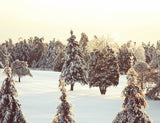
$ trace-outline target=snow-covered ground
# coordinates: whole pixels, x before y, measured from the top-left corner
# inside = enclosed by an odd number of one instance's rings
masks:
[[[18,99],[20,103],[25,116],[28,122],[29,123],[51,123],[56,113],[56,108],[59,104],[58,98],[59,98],[61,94],[58,88],[59,81],[58,83],[58,81],[60,73],[51,71],[44,71],[32,70],[31,73],[33,74],[33,78],[29,77],[24,77],[21,79],[22,83],[16,82],[16,87],[18,91],[19,96]],[[72,111],[75,116],[74,117],[77,123],[110,123],[115,117],[117,113],[121,111],[121,106],[123,102],[123,98],[121,96],[121,92],[125,86],[126,84],[126,76],[121,76],[120,79],[119,85],[116,87],[112,87],[108,88],[106,95],[100,95],[99,89],[97,88],[90,88],[87,86],[82,86],[78,84],[76,84],[73,92],[69,91],[68,92],[68,98],[69,102],[73,105],[73,107]],[[149,108],[145,109],[145,110],[151,118],[152,119],[154,123],[160,123],[160,116],[159,118],[160,110],[160,101],[155,101],[147,100],[147,102],[149,106]],[[0,80],[0,87],[2,82],[6,76],[3,74],[1,69]],[[67,90],[69,90],[69,86],[67,86]],[[16,77],[13,79],[18,80]]]

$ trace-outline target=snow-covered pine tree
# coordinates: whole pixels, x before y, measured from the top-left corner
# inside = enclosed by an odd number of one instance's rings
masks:
[[[59,51],[59,52],[54,60],[53,69],[55,71],[61,72],[65,61],[65,53],[62,49],[62,51]]]
[[[143,91],[146,87],[147,80],[146,82],[145,79],[145,78],[150,71],[150,67],[145,61],[145,52],[143,47],[142,46],[138,46],[140,47],[135,48],[134,53],[135,58],[136,56],[136,62],[133,67],[137,73],[138,75],[137,84]]]
[[[6,68],[5,66],[4,72],[6,73],[7,77],[3,82],[1,87],[0,94],[0,123],[25,123],[27,122],[24,116],[19,103],[18,103],[19,101],[14,97],[18,96],[14,81],[12,78],[11,72],[11,68],[9,66],[8,55],[6,60],[5,64],[6,62]]]
[[[54,59],[53,66],[53,70],[56,71],[61,72],[65,59],[65,50],[64,52],[65,48],[64,46],[60,41],[56,41],[55,43],[55,47],[56,55]]]
[[[106,92],[107,87],[112,86],[117,86],[119,82],[119,71],[118,62],[116,56],[115,57],[114,52],[108,45],[105,51],[105,49],[101,50],[103,51],[95,50],[92,53],[91,51],[91,56],[90,61],[91,59],[89,66],[89,81],[90,87],[99,87],[101,94],[105,94]]]
[[[81,38],[79,42],[80,48],[84,56],[84,59],[87,63],[89,60],[89,54],[87,48],[87,44],[89,40],[88,41],[88,37],[85,33],[81,33]]]
[[[145,58],[147,63],[149,64],[153,58],[155,50],[154,44],[151,45],[149,41],[148,44],[145,44],[143,41],[142,45],[145,51]]]
[[[81,52],[85,52],[83,53],[87,52],[86,46],[87,48],[88,37],[85,33],[81,33],[81,38],[79,42],[81,50],[83,51]]]
[[[127,78],[128,82],[127,81],[127,86],[123,91],[122,93],[124,97],[125,97],[124,102],[122,106],[123,110],[117,114],[116,118],[111,122],[114,123],[152,123],[152,121],[149,117],[147,113],[145,113],[142,109],[142,107],[143,105],[145,109],[147,106],[147,102],[146,104],[145,98],[143,94],[141,89],[137,86],[135,84],[137,80],[137,75],[136,71],[132,68],[130,68],[127,74]]]
[[[70,84],[71,86],[71,91],[73,91],[74,85],[77,81],[78,82],[82,84],[87,84],[87,71],[85,62],[82,55],[81,51],[79,47],[79,45],[77,41],[75,41],[76,38],[74,34],[73,36],[73,31],[71,31],[71,37],[67,40],[68,42],[66,49],[65,60],[65,62],[62,69],[61,73],[65,80],[66,85],[67,84]]]
[[[61,80],[60,90],[62,94],[60,98],[59,98],[61,102],[61,103],[57,108],[57,113],[54,118],[52,122],[53,123],[75,123],[75,119],[74,121],[72,118],[73,115],[71,111],[72,105],[68,103],[67,98],[67,92],[65,88],[65,82],[63,78],[61,78],[60,82]]]
[[[6,65],[5,64],[5,58],[6,60],[5,54],[7,53],[5,53],[7,49],[5,44],[4,42],[1,46],[0,44],[0,61],[2,61],[2,64]]]
[[[134,49],[133,53],[134,51],[134,55],[136,58],[137,63],[138,62],[143,61],[145,62],[145,51],[143,47],[141,46],[137,47],[136,49]]]
[[[138,83],[136,83],[138,87],[142,89],[143,91],[146,87],[147,81],[145,81],[145,79],[149,73],[150,71],[150,67],[146,62],[142,61],[138,61],[138,63],[137,61],[133,67],[137,73],[138,74],[137,79],[138,77],[137,82]]]
[[[160,98],[158,97],[160,93],[160,40],[158,41],[157,42],[157,46],[152,60],[150,64],[151,68],[151,69],[154,73],[151,75],[152,78],[154,78],[155,84],[156,84],[154,88],[152,85],[152,88],[147,92],[146,96],[151,99],[158,100],[160,100]],[[154,77],[154,75],[155,73],[156,77]]]
[[[37,38],[39,37],[35,36],[33,41],[33,45],[32,49],[33,47],[32,52],[30,55],[31,55],[32,64],[31,67],[33,68],[37,68],[38,66],[38,62],[40,59],[43,53],[45,46],[43,42],[44,38],[43,37],[41,38]]]
[[[127,44],[123,44],[121,47],[120,49],[119,47],[119,52],[117,54],[119,69],[120,74],[124,75],[125,74],[126,74],[130,67],[131,67],[130,64],[131,66],[130,62],[130,58],[132,55],[132,54],[129,50],[127,46]],[[134,57],[134,61],[135,61],[135,57],[133,56]]]
[[[32,74],[31,74],[29,69],[28,66],[27,62],[23,61],[15,60],[17,61],[12,62],[11,66],[12,70],[13,76],[18,76],[19,77],[19,81],[20,83],[20,78],[24,76],[28,75],[32,77]]]
[[[46,56],[46,68],[51,69],[53,69],[54,60],[56,56],[56,50],[54,46],[55,42],[55,38],[52,42],[51,40],[50,43],[48,45]]]

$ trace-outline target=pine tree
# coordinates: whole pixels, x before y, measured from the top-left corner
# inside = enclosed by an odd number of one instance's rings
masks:
[[[160,98],[158,97],[160,93],[160,61],[159,63],[160,59],[160,41],[157,41],[157,46],[152,60],[150,64],[152,72],[153,70],[154,72],[152,76],[151,74],[152,79],[153,77],[156,85],[154,86],[156,87],[153,87],[148,91],[146,95],[147,95],[147,97],[151,99],[158,100],[156,99],[160,100]],[[156,75],[156,77],[153,76]]]
[[[62,69],[61,73],[65,80],[66,84],[70,84],[71,86],[71,91],[73,91],[74,85],[77,81],[78,82],[82,84],[87,84],[87,71],[85,62],[82,55],[81,51],[79,47],[79,45],[77,41],[75,41],[76,38],[72,31],[71,32],[71,36],[68,40],[68,45],[67,43],[65,58],[65,62]]]
[[[63,65],[65,60],[65,50],[64,52],[65,48],[64,46],[60,41],[56,41],[55,43],[55,47],[56,55],[54,59],[53,66],[53,70],[56,71],[61,72],[62,70]]]
[[[136,61],[138,62],[143,61],[145,62],[145,51],[143,47],[142,46],[138,46],[140,47],[135,48],[133,52],[134,52],[134,56],[136,57]]]
[[[34,68],[38,68],[38,62],[40,59],[43,53],[45,46],[43,42],[44,38],[43,37],[41,38],[37,38],[39,37],[35,36],[33,42],[33,48],[31,52],[31,57],[32,63],[31,67]]]
[[[127,44],[123,44],[121,47],[120,49],[119,47],[119,52],[117,54],[118,61],[119,69],[120,74],[124,75],[124,73],[125,75],[131,66],[130,65],[130,57],[134,54],[131,53],[127,46]],[[133,57],[135,62],[135,58],[133,55]]]
[[[75,123],[75,120],[72,119],[72,115],[73,115],[71,111],[72,105],[68,103],[67,98],[67,92],[65,88],[65,83],[62,77],[62,80],[59,81],[61,81],[60,90],[62,94],[60,98],[59,98],[61,102],[61,103],[57,108],[57,113],[54,118],[52,122],[53,123]]]
[[[145,58],[147,63],[149,64],[153,58],[155,50],[155,48],[153,44],[151,46],[149,41],[148,44],[145,44],[143,41],[142,46],[144,47],[145,53]]]
[[[80,48],[84,56],[84,59],[87,63],[89,60],[89,54],[87,48],[87,44],[89,40],[88,41],[88,37],[85,33],[81,33],[81,38],[79,42]]]
[[[147,114],[142,109],[142,107],[143,105],[145,109],[147,106],[147,102],[146,104],[145,98],[143,94],[141,89],[137,86],[135,84],[137,80],[137,75],[136,71],[132,68],[130,68],[127,74],[127,78],[128,82],[127,81],[128,86],[123,90],[123,96],[125,97],[124,102],[122,106],[123,110],[117,114],[116,118],[113,121],[113,123],[152,123],[152,121]]]
[[[20,83],[20,78],[24,76],[28,75],[32,77],[32,74],[31,74],[29,69],[28,66],[27,62],[17,60],[15,61],[11,64],[11,65],[13,76],[18,76],[19,77],[19,81]]]
[[[61,72],[65,61],[65,52],[63,51],[59,51],[59,52],[54,60],[53,69],[55,71]]]
[[[55,42],[56,41],[50,41],[50,42],[47,49],[46,58],[46,68],[52,69],[53,68],[54,60],[56,56],[56,50],[54,46]]]
[[[137,79],[138,77],[137,82],[137,87],[138,85],[140,89],[141,88],[143,91],[146,87],[147,81],[145,81],[145,79],[149,73],[150,71],[150,67],[147,63],[143,61],[139,61],[138,63],[137,61],[133,67],[136,72],[137,72],[138,76]]]
[[[101,51],[99,50],[95,50],[92,52],[91,53],[91,60],[89,66],[89,78],[90,88],[91,86],[95,87],[99,87],[101,94],[105,94],[106,92],[107,87],[112,86],[117,86],[119,82],[119,71],[118,62],[116,56],[115,57],[114,52],[108,45],[105,51],[105,49]]]
[[[2,86],[0,92],[0,123],[26,123],[26,121],[20,107],[20,104],[19,104],[17,99],[14,98],[19,94],[17,94],[17,90],[16,90],[14,81],[11,76],[11,68],[9,66],[8,55],[6,61],[6,66],[4,70],[7,76],[7,78],[3,81]]]

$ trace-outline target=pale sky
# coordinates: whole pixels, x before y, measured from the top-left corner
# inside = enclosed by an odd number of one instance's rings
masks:
[[[160,1],[156,0],[0,0],[0,43],[11,38],[17,43],[19,36],[27,39],[32,36],[37,36],[41,37],[44,36],[46,42],[54,38],[64,41],[70,36],[69,32],[72,29],[77,37],[77,41],[79,41],[81,33],[84,32],[88,35],[89,39],[92,39],[94,35],[101,36],[103,35],[107,37],[107,34],[115,34],[121,43],[121,41],[125,42],[131,40],[138,42],[147,41],[155,42],[160,39]]]

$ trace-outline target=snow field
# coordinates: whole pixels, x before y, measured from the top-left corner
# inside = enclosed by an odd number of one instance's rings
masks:
[[[17,99],[18,99],[21,105],[22,110],[28,122],[29,123],[51,123],[55,114],[56,114],[56,110],[57,106],[61,103],[58,100],[61,94],[58,88],[59,81],[58,81],[60,73],[59,72],[47,71],[31,70],[32,75],[33,73],[33,78],[32,78],[28,76],[24,77],[21,79],[22,83],[16,82],[16,87],[19,95]],[[77,123],[109,123],[116,117],[117,113],[121,111],[121,106],[123,102],[123,98],[121,97],[121,93],[126,84],[126,76],[121,76],[120,79],[119,85],[116,87],[109,87],[107,90],[106,95],[101,95],[98,88],[89,88],[88,85],[84,86],[80,86],[82,85],[76,83],[73,92],[69,91],[68,92],[68,97],[69,103],[73,104],[73,108],[72,111],[75,116],[73,117]],[[160,101],[156,101],[148,100],[147,101],[149,108],[145,109],[145,110],[151,118],[152,119],[154,123],[160,123],[160,116],[159,118],[160,110]],[[6,76],[2,73],[2,69],[0,72],[0,87],[2,82]],[[18,80],[18,78],[14,76],[14,80]],[[67,86],[67,90],[69,90],[71,86]]]

